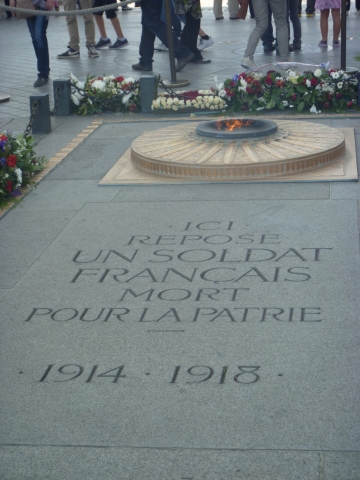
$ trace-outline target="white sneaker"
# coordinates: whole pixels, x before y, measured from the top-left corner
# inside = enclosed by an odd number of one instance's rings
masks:
[[[200,51],[205,49],[213,45],[214,43],[213,39],[210,37],[206,40],[200,37],[199,40],[198,45],[197,47]]]
[[[257,66],[253,59],[252,59],[249,57],[244,57],[241,63],[241,66],[247,69],[255,68]]]
[[[159,45],[154,46],[154,50],[159,51],[168,51],[168,49],[162,42],[158,44]]]
[[[89,45],[91,46],[87,46],[88,52],[89,57],[94,58],[100,57],[99,56],[99,55],[97,51],[95,49],[95,45]]]

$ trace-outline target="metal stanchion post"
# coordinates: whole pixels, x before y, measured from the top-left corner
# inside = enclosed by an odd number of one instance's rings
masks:
[[[341,69],[345,71],[346,69],[346,0],[342,0],[341,7]]]
[[[38,105],[34,112],[34,116],[32,124],[32,134],[47,134],[51,132],[50,106],[49,101],[49,94],[39,94],[37,95],[33,95],[29,97],[30,101],[30,111],[33,112],[33,106],[36,101]]]
[[[171,13],[170,0],[164,0],[165,7],[166,21],[167,35],[168,39],[169,57],[170,62],[171,80],[163,80],[163,84],[168,87],[179,87],[186,86],[190,84],[190,80],[178,79],[176,77],[175,60],[174,49],[174,45],[172,29]]]

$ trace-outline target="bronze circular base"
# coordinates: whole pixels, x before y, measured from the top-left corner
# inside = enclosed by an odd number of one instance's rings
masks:
[[[153,174],[173,178],[186,178],[204,181],[218,180],[254,179],[281,176],[319,168],[334,162],[345,154],[345,138],[339,130],[319,124],[305,122],[278,120],[278,132],[263,138],[226,140],[199,136],[196,132],[199,123],[188,123],[164,128],[150,132],[145,132],[131,144],[131,161],[139,169]]]

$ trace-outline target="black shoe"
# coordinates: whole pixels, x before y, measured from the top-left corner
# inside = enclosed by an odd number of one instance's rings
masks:
[[[79,58],[80,54],[80,52],[68,47],[68,50],[65,52],[56,56],[58,57],[56,58],[61,59],[78,58]]]
[[[36,87],[38,87],[46,85],[48,83],[48,79],[47,78],[39,77],[38,78],[35,82],[33,86]]]
[[[289,48],[288,46],[289,50],[289,52],[294,52],[294,50],[295,50],[293,45],[291,44],[289,44]]]
[[[210,59],[203,58],[196,60],[194,59],[190,62],[197,64],[207,64],[211,63],[211,60]]]
[[[223,20],[224,18],[222,15],[221,17],[217,17],[216,20]]]
[[[294,44],[293,42],[292,46],[295,51],[300,51],[302,48],[301,44]]]
[[[193,60],[195,54],[191,53],[185,57],[178,59],[176,68],[176,72],[178,72],[182,70],[187,64]]]
[[[269,45],[264,45],[264,53],[267,53],[272,52],[276,49],[275,45],[271,44],[267,44]]]
[[[132,65],[132,69],[140,71],[152,71],[152,66],[147,66],[140,63],[136,64],[134,64]]]

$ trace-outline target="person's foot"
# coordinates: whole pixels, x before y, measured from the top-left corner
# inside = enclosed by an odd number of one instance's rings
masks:
[[[57,55],[57,58],[60,59],[74,58],[78,58],[80,56],[80,52],[69,47],[67,51],[61,54]]]
[[[239,20],[240,18],[236,16],[237,17],[229,17],[230,20]]]
[[[307,17],[314,17],[315,16],[315,12],[311,13],[307,13],[306,16]]]
[[[333,41],[333,46],[334,48],[339,47],[340,47],[340,42],[338,39],[337,41]]]
[[[294,51],[300,51],[302,48],[301,42],[300,44],[293,43],[291,46],[292,46]],[[290,46],[289,44],[289,48],[290,50]]]
[[[249,57],[244,57],[241,63],[241,66],[247,69],[255,68],[256,66],[256,62],[255,64],[254,60]]]
[[[266,53],[273,52],[276,48],[276,46],[272,44],[266,44],[268,45],[264,45],[264,53]]]
[[[207,64],[211,63],[211,60],[210,59],[202,58],[197,60],[193,59],[192,62],[192,63],[199,64]]]
[[[122,11],[125,12],[130,11],[133,9],[127,5],[123,7],[122,6]]]
[[[118,38],[114,44],[109,46],[109,49],[119,49],[125,47],[129,45],[129,43],[126,38],[125,38],[121,40],[119,39]]]
[[[178,59],[176,69],[177,72],[181,71],[187,64],[193,60],[194,56],[194,54],[193,53],[189,53],[188,55],[182,58]]]
[[[35,82],[33,86],[36,87],[38,87],[46,85],[48,82],[48,78],[38,77],[38,78]]]
[[[222,20],[225,18],[222,16],[218,17],[217,16],[216,20]]]
[[[95,49],[99,49],[107,47],[109,47],[112,43],[110,39],[103,40],[105,39],[100,38],[100,40],[96,43],[95,48]]]
[[[159,51],[168,51],[168,47],[167,47],[162,42],[160,43],[155,46],[154,45],[154,50]]]
[[[328,46],[327,41],[323,40],[321,40],[318,44],[319,47],[323,48],[327,48]]]
[[[204,39],[200,37],[197,48],[201,51],[213,45],[214,43],[213,39],[210,36],[208,39]]]
[[[95,45],[89,45],[88,47],[87,45],[88,52],[88,56],[92,58],[96,58],[100,56],[99,55],[97,51],[95,49]]]
[[[138,64],[134,64],[132,65],[132,69],[139,71],[152,71],[152,66],[148,66],[144,65],[139,62]]]

